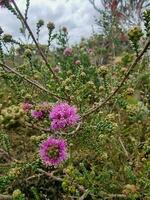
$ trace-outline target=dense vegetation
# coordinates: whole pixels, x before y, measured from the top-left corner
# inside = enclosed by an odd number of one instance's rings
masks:
[[[79,44],[69,47],[68,38],[68,31],[65,26],[56,32],[54,22],[47,23],[47,44],[40,44],[40,33],[45,23],[41,18],[36,25],[36,33],[32,32],[28,23],[28,14],[30,1],[26,0],[26,11],[22,13],[14,0],[0,0],[0,6],[12,13],[21,23],[22,40],[15,40],[12,35],[3,32],[2,26],[0,30],[0,150],[0,200],[10,199],[15,200],[71,200],[76,199],[83,200],[112,199],[133,199],[146,200],[150,199],[150,73],[149,55],[150,35],[150,13],[148,1],[130,1],[102,1],[104,6],[102,10],[96,7],[95,1],[90,1],[99,13],[99,18],[96,22],[101,28],[101,32],[93,35],[90,39],[82,39]],[[129,24],[136,15],[139,20],[137,25]],[[134,14],[132,9],[127,13],[127,6],[133,6]],[[55,44],[55,48],[51,49],[51,44]]]

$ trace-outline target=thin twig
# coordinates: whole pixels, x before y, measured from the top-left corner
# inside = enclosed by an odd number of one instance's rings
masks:
[[[98,105],[90,109],[85,113],[81,116],[84,118],[93,113],[94,112],[98,111],[101,107],[102,107],[108,102],[112,99],[113,95],[114,97],[117,92],[118,94],[118,92],[122,87],[127,80],[131,72],[138,63],[139,62],[141,58],[147,50],[150,44],[150,40],[149,38],[145,45],[143,49],[135,59],[131,66],[129,68],[127,72],[117,88],[115,89],[113,93],[108,96],[103,102],[99,102]]]
[[[120,136],[119,138],[118,138],[124,152],[127,158],[129,158],[129,155],[125,147],[121,138]]]
[[[95,10],[99,12],[100,14],[101,11],[102,10],[98,8],[95,3],[95,0],[89,0],[90,4],[91,3]]]
[[[38,130],[46,132],[51,132],[51,129],[49,128],[44,128],[38,125],[39,126],[32,124],[28,123],[30,122],[25,122],[25,126],[29,127],[29,128]]]
[[[44,174],[50,178],[56,181],[63,182],[64,179],[56,176],[53,174],[57,172],[56,170],[51,172],[47,172],[41,169],[38,169],[39,172]],[[86,190],[85,190],[84,186],[80,185],[76,183],[73,183],[78,189],[80,192],[85,193]]]
[[[11,163],[12,159],[8,152],[7,152],[3,149],[0,148],[0,158],[6,159],[4,160],[9,163],[10,161]]]
[[[0,65],[4,67],[6,69],[18,76],[29,83],[33,85],[39,89],[45,92],[50,95],[51,95],[57,99],[58,101],[58,99],[62,99],[67,100],[65,98],[61,97],[58,95],[51,92],[38,83],[34,81],[32,81],[32,80],[27,78],[19,72],[17,71],[13,68],[1,62],[0,61]]]
[[[128,197],[126,195],[122,194],[107,194],[107,197],[103,198],[106,200],[111,199],[117,199],[115,198],[119,199],[123,199],[122,198],[126,199]]]
[[[51,133],[49,132],[53,133],[51,129],[49,128],[44,128],[38,125],[39,126],[31,124],[28,122],[26,122],[25,125],[26,126],[33,129],[40,130],[46,132],[47,132]],[[76,129],[69,133],[67,133],[61,132],[57,134],[59,135],[64,136],[62,135],[66,136],[64,135],[70,136],[74,136],[81,128],[82,122],[79,122],[76,128]],[[56,134],[58,133],[54,133]]]
[[[80,129],[82,124],[82,120],[81,122],[79,122],[75,130],[67,134],[67,135],[71,136],[69,135],[75,135],[75,133],[77,133]]]
[[[31,176],[26,179],[27,182],[32,180],[36,178],[41,178],[39,177],[43,176],[43,174],[35,174]]]
[[[86,190],[85,191],[81,197],[80,196],[79,200],[84,200],[87,196],[89,194],[89,190],[88,189]]]
[[[47,172],[41,169],[38,169],[38,171],[44,174],[50,178],[56,181],[64,182],[63,181],[63,179],[59,177],[55,176],[54,175],[55,171],[51,172]]]
[[[12,196],[10,195],[6,195],[0,194],[0,200],[12,200]]]

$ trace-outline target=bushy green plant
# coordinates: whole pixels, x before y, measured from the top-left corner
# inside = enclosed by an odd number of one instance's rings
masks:
[[[118,53],[117,57],[108,60],[107,65],[100,65],[92,62],[96,52],[106,58],[107,52],[95,45],[94,41],[83,41],[78,45],[68,47],[68,28],[62,27],[57,33],[53,22],[47,23],[48,35],[47,44],[40,44],[40,32],[44,24],[43,20],[38,20],[36,36],[32,32],[28,23],[27,17],[30,1],[26,1],[25,14],[21,13],[15,1],[2,0],[0,5],[6,8],[14,14],[21,23],[21,32],[25,38],[33,39],[34,44],[14,40],[13,37],[0,31],[0,75],[1,81],[0,96],[1,100],[0,109],[0,192],[4,196],[16,200],[77,199],[148,199],[150,195],[150,184],[149,180],[150,172],[150,143],[149,139],[150,133],[150,127],[149,122],[150,118],[149,83],[149,64],[146,52],[150,44],[148,29],[149,12],[144,13],[144,21],[146,28],[146,34],[143,33],[140,27],[131,27],[129,34],[129,38],[134,48],[126,52]],[[57,48],[53,50],[49,47],[54,40],[57,44]],[[147,42],[142,51],[142,40]],[[106,36],[106,42],[110,38]]]

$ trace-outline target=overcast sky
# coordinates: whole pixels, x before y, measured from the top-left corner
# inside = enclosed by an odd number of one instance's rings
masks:
[[[56,29],[57,29],[62,26],[66,26],[68,28],[70,40],[70,43],[75,43],[79,41],[80,41],[81,37],[88,37],[92,34],[92,29],[97,32],[98,28],[95,23],[95,18],[98,14],[91,5],[88,0],[34,0],[30,0],[31,4],[29,12],[29,21],[32,28],[34,31],[35,25],[35,24],[39,19],[43,19],[46,24],[48,21],[52,21],[55,23]],[[19,30],[19,22],[16,22],[16,20],[14,16],[5,9],[4,8],[0,10],[0,25],[4,30],[6,32],[11,34],[15,37],[18,36]],[[25,0],[16,0],[17,3],[21,10],[24,11],[25,4]],[[42,42],[47,40],[46,27],[42,32]],[[97,3],[101,1],[97,0]]]

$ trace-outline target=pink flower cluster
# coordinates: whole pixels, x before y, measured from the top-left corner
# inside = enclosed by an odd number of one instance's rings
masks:
[[[40,120],[44,118],[45,114],[49,112],[49,117],[51,120],[51,128],[56,131],[62,129],[66,128],[66,127],[74,125],[80,118],[78,114],[77,113],[77,109],[73,106],[71,106],[67,103],[60,103],[51,108],[51,103],[50,105],[47,101],[37,105],[34,110],[30,110],[33,108],[33,105],[27,102],[26,102],[22,104],[22,109],[26,112],[31,112],[31,116],[36,119]],[[58,139],[50,137],[49,138],[43,141],[40,146],[39,151],[39,155],[41,159],[43,164],[47,166],[57,166],[67,159],[68,155],[68,150],[66,141],[62,139]],[[51,110],[50,112],[48,111]]]
[[[67,159],[67,142],[66,144],[65,140],[61,139],[57,139],[49,137],[47,140],[43,141],[43,142],[40,146],[39,154],[42,161],[44,165],[49,166],[56,166],[60,164],[65,160]]]
[[[39,155],[41,159],[43,164],[47,166],[56,166],[60,164],[67,159],[68,155],[68,150],[66,141],[62,139],[58,139],[50,137],[49,138],[45,140],[41,143],[39,151]],[[77,110],[74,106],[70,106],[68,103],[64,102],[62,103],[57,104],[53,107],[52,107],[50,112],[49,113],[49,117],[51,121],[51,129],[54,129],[52,130],[57,131],[73,125],[77,123],[78,122],[80,118],[78,114],[77,115]],[[31,115],[36,119],[42,119],[45,115],[45,111],[42,109],[38,110],[31,110]],[[42,108],[43,105],[49,108],[49,104],[45,102],[39,105],[39,108]],[[25,111],[27,106],[28,109],[28,103],[25,107]],[[48,108],[47,112],[49,110]]]
[[[21,105],[23,106],[21,106],[24,112],[28,112],[31,111],[31,116],[34,118],[39,120],[43,118],[44,116],[44,112],[39,110],[31,110],[33,106],[33,105],[27,102],[26,102]]]
[[[24,103],[22,103],[21,108],[22,108],[24,112],[28,112],[30,111],[32,117],[38,120],[43,119],[45,114],[48,113],[49,113],[49,111],[51,108],[51,104],[48,102],[44,102],[40,103],[33,109],[34,106],[30,103],[26,102]]]
[[[58,130],[63,129],[69,126],[71,126],[75,124],[76,124],[77,120],[78,122],[80,117],[77,113],[77,109],[73,106],[71,106],[67,103],[60,103],[58,104],[52,108],[51,113],[50,111],[49,117],[52,121],[51,124],[51,128],[54,130]]]
[[[66,48],[63,53],[65,56],[69,56],[72,55],[73,51],[73,49],[71,48]]]
[[[80,118],[78,114],[77,115],[77,110],[74,106],[70,106],[67,102],[63,103],[56,104],[53,108],[50,103],[46,102],[41,103],[34,107],[34,109],[33,110],[33,105],[27,102],[22,104],[22,108],[24,111],[25,112],[30,112],[32,117],[37,120],[42,120],[49,112],[49,117],[51,121],[51,129],[55,131],[62,130],[60,129],[64,129],[67,127],[75,125],[79,120]]]

